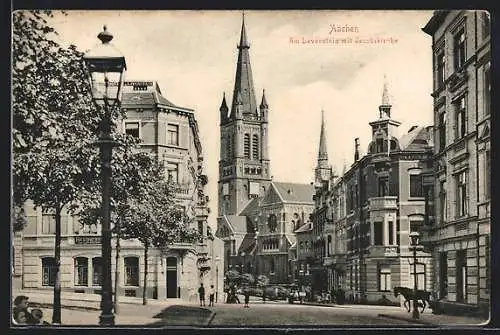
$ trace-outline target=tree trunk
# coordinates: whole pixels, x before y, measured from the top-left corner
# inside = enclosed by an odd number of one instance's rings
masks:
[[[120,281],[119,279],[120,275],[119,259],[120,247],[120,236],[121,222],[121,218],[118,219],[118,224],[116,238],[116,251],[115,272],[115,279],[114,300],[114,310],[115,314],[119,314],[118,290]]]
[[[146,295],[147,289],[147,284],[148,264],[148,243],[145,243],[144,256],[144,273],[143,292],[143,305],[146,305],[147,303],[147,299]]]
[[[53,307],[52,324],[57,325],[61,325],[61,291],[60,268],[60,262],[61,240],[61,207],[57,205],[55,213],[55,250],[54,254],[55,264],[55,278],[53,300]]]

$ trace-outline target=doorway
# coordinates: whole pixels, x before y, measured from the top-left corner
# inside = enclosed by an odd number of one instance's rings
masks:
[[[166,263],[167,264],[166,273],[167,296],[167,298],[178,298],[177,293],[177,258],[175,257],[168,257]]]

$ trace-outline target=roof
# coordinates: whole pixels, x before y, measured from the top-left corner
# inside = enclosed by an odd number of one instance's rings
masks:
[[[402,136],[399,140],[400,149],[403,151],[419,151],[423,150],[430,145],[429,142],[429,134],[427,128],[420,126],[415,127],[411,127],[413,129],[406,134]]]
[[[434,11],[433,15],[426,25],[421,30],[429,35],[433,35],[442,23],[446,16],[450,11],[451,10],[437,10],[435,11]]]
[[[294,202],[309,203],[313,204],[313,199],[314,189],[313,185],[307,184],[290,183],[276,182],[272,182],[272,183],[284,202]]]
[[[307,222],[296,230],[295,229],[295,233],[299,233],[306,232],[312,230],[312,226],[311,222]]]
[[[225,215],[226,222],[231,226],[234,232],[239,233],[246,233],[247,231],[247,219],[245,216],[229,215]]]
[[[252,216],[257,211],[259,207],[259,203],[260,199],[258,198],[253,198],[248,202],[244,208],[240,211],[239,215],[246,216]]]
[[[244,237],[238,251],[239,253],[244,252],[247,254],[252,253],[255,248],[255,234],[253,233],[249,233],[244,236]]]
[[[177,108],[190,111],[194,111],[192,109],[178,106],[173,103],[163,96],[161,92],[160,88],[157,82],[153,80],[130,80],[123,83],[122,105],[162,105],[174,108]]]

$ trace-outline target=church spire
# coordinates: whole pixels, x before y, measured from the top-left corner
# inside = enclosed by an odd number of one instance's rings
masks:
[[[390,98],[388,88],[388,84],[387,77],[384,73],[384,81],[383,88],[381,105],[379,105],[379,112],[380,118],[381,118],[385,117],[390,118],[390,111],[392,106],[390,102]],[[385,113],[385,115],[382,114]]]
[[[258,113],[254,89],[249,53],[250,46],[248,42],[245,24],[245,17],[243,13],[240,42],[238,46],[238,57],[233,95],[233,101],[231,109],[231,115],[233,115],[237,104],[238,94],[241,94],[241,101],[242,115],[250,114],[255,115]]]
[[[321,113],[321,123],[320,138],[318,156],[318,167],[322,168],[328,166],[328,157],[326,139],[325,125],[324,118],[324,110],[322,110]]]

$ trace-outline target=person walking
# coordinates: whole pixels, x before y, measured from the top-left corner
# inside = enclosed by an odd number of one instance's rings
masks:
[[[205,289],[203,285],[203,283],[201,283],[199,288],[198,289],[199,296],[200,300],[200,306],[205,306]]]
[[[245,288],[244,293],[244,306],[245,308],[249,308],[249,301],[250,293],[248,288]]]
[[[214,285],[211,285],[209,291],[209,306],[214,306],[214,302],[215,294]]]

